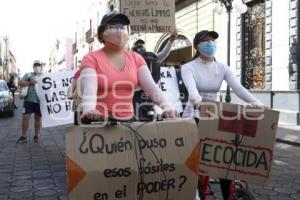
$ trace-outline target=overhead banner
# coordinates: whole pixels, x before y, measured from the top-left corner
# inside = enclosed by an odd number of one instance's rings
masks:
[[[153,33],[161,32],[165,33],[169,33],[175,30],[175,0],[120,0],[120,12],[128,16],[130,20],[130,29],[133,33],[137,32],[138,33],[142,32]]]
[[[193,119],[176,119],[164,121],[144,123],[142,122],[131,123],[126,125],[118,124],[103,128],[98,127],[86,128],[76,126],[67,129],[66,138],[67,174],[68,199],[73,200],[79,200],[102,199],[108,200],[112,199],[133,200],[144,199],[142,200],[191,199],[195,198],[198,178],[199,156],[199,150],[197,129],[196,124]]]
[[[61,125],[69,124],[74,122],[74,114],[72,111],[72,105],[73,101],[67,98],[67,90],[71,83],[73,76],[76,71],[68,71],[52,73],[45,74],[38,78],[38,84],[36,84],[36,89],[40,102],[40,107],[42,115],[42,127],[51,127]]]
[[[222,178],[236,180],[246,180],[247,182],[266,186],[271,176],[272,163],[274,154],[273,151],[279,115],[279,112],[267,109],[262,109],[252,108],[234,104],[205,102],[201,107],[201,117],[198,124],[198,130],[200,138],[200,170],[201,174],[218,178]]]
[[[160,80],[158,84],[167,102],[174,107],[177,111],[179,113],[183,112],[182,103],[180,99],[180,93],[178,85],[177,77],[176,73],[176,69],[173,67],[161,67],[161,71]],[[161,107],[155,106],[155,109],[157,113],[162,113]]]

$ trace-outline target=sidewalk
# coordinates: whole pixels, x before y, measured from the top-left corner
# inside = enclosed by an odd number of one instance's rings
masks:
[[[300,147],[300,126],[292,125],[279,125],[277,132],[276,139],[277,142],[288,144]]]

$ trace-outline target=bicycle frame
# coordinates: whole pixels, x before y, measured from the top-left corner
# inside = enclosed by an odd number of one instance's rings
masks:
[[[214,183],[219,183],[218,181],[210,180],[208,176],[205,176],[199,175],[198,189],[200,198],[204,198],[209,196],[213,196],[214,194],[214,193],[211,189],[211,184]],[[239,180],[232,180],[230,184],[229,195],[229,200],[236,200],[237,198],[236,193],[236,189],[238,188],[244,190],[248,190],[248,186],[247,182]]]

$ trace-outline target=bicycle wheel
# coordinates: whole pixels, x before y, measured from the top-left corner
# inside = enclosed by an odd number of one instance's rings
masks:
[[[234,199],[239,200],[255,200],[255,198],[253,194],[249,191],[244,189],[238,188],[238,190],[237,188],[235,192],[236,198]]]

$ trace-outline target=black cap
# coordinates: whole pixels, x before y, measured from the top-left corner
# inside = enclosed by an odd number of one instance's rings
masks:
[[[203,30],[199,32],[195,35],[193,42],[194,46],[196,46],[201,39],[207,35],[209,35],[213,37],[215,39],[217,39],[219,37],[218,33],[214,31]]]
[[[119,19],[121,24],[125,25],[129,25],[130,23],[130,22],[129,18],[125,15],[120,13],[115,12],[112,12],[105,14],[102,19],[100,25],[103,26],[101,25],[106,25],[113,19]]]
[[[135,45],[140,44],[144,45],[145,43],[145,41],[141,39],[139,39],[133,44]]]

